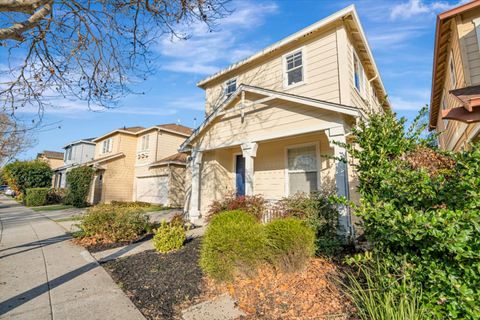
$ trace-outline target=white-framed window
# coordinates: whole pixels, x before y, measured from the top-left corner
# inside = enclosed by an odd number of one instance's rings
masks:
[[[68,154],[68,160],[72,160],[73,147],[70,147],[67,152]]]
[[[102,152],[103,154],[111,152],[113,147],[113,138],[109,138],[109,139],[104,140],[102,144]]]
[[[148,134],[143,136],[142,135],[141,144],[141,151],[145,151],[149,150],[149,139],[150,135]]]
[[[304,49],[299,50],[295,51],[284,56],[284,64],[285,76],[284,74],[285,82],[285,87],[287,87],[303,83],[305,78],[304,61]]]
[[[287,178],[287,187],[286,191],[289,196],[299,192],[309,193],[319,189],[319,174],[318,165],[319,161],[318,154],[318,149],[316,144],[310,144],[306,145],[287,147]]]
[[[354,70],[353,77],[354,85],[359,94],[363,96],[365,91],[365,76],[363,67],[359,58],[357,54],[354,51],[353,56],[353,64]]]
[[[237,79],[236,78],[230,79],[224,83],[224,91],[225,95],[227,98],[231,96],[237,89]]]
[[[453,50],[450,55],[449,64],[449,71],[450,75],[451,89],[455,89],[456,87],[457,81],[455,69],[454,59],[453,54]]]

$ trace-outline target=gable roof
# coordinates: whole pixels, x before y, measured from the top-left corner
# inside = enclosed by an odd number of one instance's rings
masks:
[[[86,138],[78,140],[69,143],[63,146],[62,148],[64,149],[70,146],[82,143],[88,144],[95,145],[95,142],[92,141],[96,139],[97,138]]]
[[[171,131],[182,134],[182,135],[186,135],[188,136],[192,134],[193,130],[193,129],[182,125],[171,123],[169,124],[165,124],[157,125],[156,127],[167,130],[167,131]]]
[[[135,134],[145,129],[144,127],[138,126],[134,126],[132,127],[125,127],[114,130],[107,133],[99,137],[95,138],[91,141],[96,142],[97,142],[113,134],[118,133],[123,133],[131,135],[137,135]]]
[[[55,151],[44,150],[43,152],[37,154],[37,158],[43,156],[44,156],[49,159],[54,159],[63,160],[64,158],[64,154],[63,152],[59,152]]]
[[[180,150],[184,150],[186,146],[202,132],[213,120],[222,115],[222,111],[239,97],[242,92],[249,92],[265,96],[267,98],[259,100],[264,102],[276,99],[298,103],[326,110],[337,112],[356,117],[362,116],[366,117],[363,111],[359,108],[326,101],[277,91],[243,84],[240,84],[236,91],[216,109],[209,115],[199,127],[195,129],[190,137],[184,141],[180,147]]]
[[[174,163],[172,164],[186,164],[188,156],[186,153],[184,153],[180,152],[162,159],[151,164],[150,167],[160,166],[162,165]]]
[[[241,67],[251,64],[263,57],[272,54],[284,47],[293,43],[324,27],[340,20],[348,22],[349,26],[354,29],[354,34],[358,37],[357,41],[360,47],[360,53],[365,55],[366,59],[374,74],[371,80],[377,83],[377,88],[382,91],[380,96],[386,96],[386,91],[372,53],[356,10],[353,4],[301,30],[269,46],[247,58],[231,65],[228,67],[198,82],[197,86],[204,88],[211,82],[222,76],[232,73]],[[388,108],[390,102],[386,101]]]
[[[447,67],[446,59],[448,55],[448,44],[451,38],[450,21],[456,16],[470,10],[480,7],[480,0],[472,1],[439,14],[437,17],[436,24],[433,65],[432,80],[429,121],[429,128],[432,129],[436,128],[443,89],[443,83],[445,78]]]

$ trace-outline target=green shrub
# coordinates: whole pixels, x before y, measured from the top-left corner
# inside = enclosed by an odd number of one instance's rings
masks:
[[[3,177],[11,189],[15,191],[19,195],[25,195],[28,188],[45,188],[51,186],[53,173],[48,164],[43,161],[35,160],[33,161],[16,161],[6,165],[3,169]]]
[[[291,272],[303,269],[307,262],[315,253],[315,232],[302,221],[296,218],[286,218],[272,221],[265,226],[265,231],[267,239],[267,256],[269,260],[274,266],[282,271]]]
[[[67,194],[67,189],[63,188],[53,188],[49,190],[47,197],[47,203],[50,204],[60,204],[65,202],[66,192]]]
[[[228,211],[217,214],[213,217],[206,230],[202,244],[201,252],[200,265],[203,271],[211,277],[219,281],[232,280],[235,273],[240,272],[250,274],[255,271],[257,266],[264,260],[265,254],[266,239],[262,224],[258,223],[255,217],[242,211]]]
[[[134,208],[146,208],[151,206],[151,204],[146,202],[136,201],[131,202],[123,201],[112,201],[111,204],[112,205],[119,207]]]
[[[101,242],[122,242],[133,241],[146,232],[149,225],[149,221],[148,217],[143,210],[128,208],[123,208],[105,204],[89,207],[81,222],[80,227],[85,237],[92,237]]]
[[[176,224],[170,224],[164,221],[157,230],[153,238],[153,244],[155,248],[158,252],[165,253],[177,250],[183,247],[183,245],[186,239],[186,234],[183,226]]]
[[[86,166],[74,168],[68,172],[67,177],[67,184],[69,190],[67,194],[66,204],[70,204],[74,206],[79,208],[87,206],[87,197],[89,193],[90,185],[94,173],[94,169]]]
[[[377,261],[370,269],[362,265],[358,273],[347,273],[347,284],[342,283],[346,289],[345,291],[347,295],[354,304],[358,312],[357,316],[362,320],[417,320],[430,319],[427,309],[422,303],[422,293],[420,288],[416,287],[414,283],[401,275],[396,275],[390,274],[388,270]],[[389,274],[389,278],[384,276]]]
[[[48,204],[48,197],[47,199],[50,189],[48,188],[30,188],[26,189],[26,194],[25,201],[27,206],[43,206],[47,204]]]
[[[292,196],[282,198],[276,205],[275,210],[280,212],[280,216],[285,217],[295,217],[305,221],[307,225],[311,227],[315,233],[315,250],[317,255],[333,255],[342,249],[342,239],[339,235],[339,213],[333,192],[319,192],[321,191],[308,194],[304,193],[298,193]]]
[[[422,291],[421,302],[428,310],[430,319],[480,319],[480,313],[480,193],[480,146],[474,146],[469,150],[453,154],[436,150],[429,139],[424,139],[422,133],[425,126],[418,117],[409,130],[405,129],[405,119],[397,120],[394,114],[372,115],[368,122],[361,122],[358,128],[354,128],[352,137],[357,147],[347,145],[348,153],[358,161],[357,170],[360,182],[359,190],[362,200],[361,205],[354,212],[362,219],[366,237],[373,245],[372,255],[390,270],[382,277],[387,280],[391,273],[401,273]],[[367,255],[361,258],[368,265]]]
[[[259,195],[247,196],[237,196],[234,194],[225,197],[221,200],[214,201],[210,206],[207,215],[207,219],[208,221],[221,212],[239,210],[243,211],[252,215],[260,222],[266,209],[266,201],[263,197]]]

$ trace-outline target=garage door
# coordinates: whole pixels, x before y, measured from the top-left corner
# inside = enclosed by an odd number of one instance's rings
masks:
[[[137,202],[138,201],[161,204],[166,204],[168,200],[168,176],[156,176],[154,177],[147,177],[137,178],[136,195]]]

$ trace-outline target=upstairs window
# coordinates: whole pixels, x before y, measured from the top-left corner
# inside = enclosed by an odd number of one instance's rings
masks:
[[[147,151],[149,148],[149,136],[151,135],[144,135],[146,136],[142,136],[141,143],[141,151]]]
[[[445,94],[442,94],[441,105],[442,110],[444,110],[448,109],[447,103],[446,101]],[[448,119],[443,119],[444,129],[447,129],[448,127]]]
[[[228,99],[237,89],[237,83],[236,78],[232,79],[231,79],[225,82],[225,94]]]
[[[362,65],[356,53],[355,52],[353,56],[354,64],[354,83],[355,87],[360,94],[363,95],[364,93],[364,70]]]
[[[457,82],[455,68],[453,56],[453,52],[451,52],[449,64],[449,68],[451,85],[451,89],[455,89],[456,87]]]
[[[285,56],[286,86],[289,86],[300,83],[304,81],[303,58],[303,54],[302,50],[293,53]]]
[[[103,154],[111,152],[113,147],[113,139],[111,138],[104,140],[102,144],[102,152]]]
[[[67,160],[72,160],[72,147],[71,147],[67,149]]]

